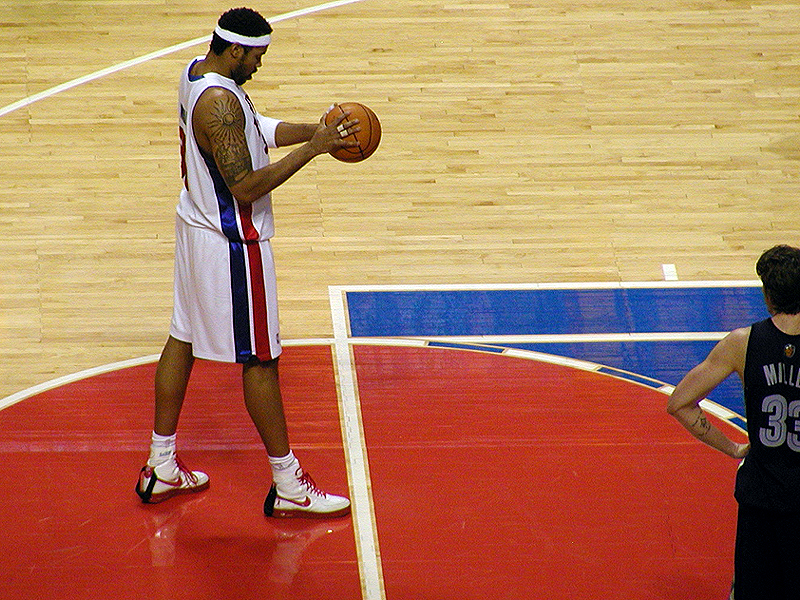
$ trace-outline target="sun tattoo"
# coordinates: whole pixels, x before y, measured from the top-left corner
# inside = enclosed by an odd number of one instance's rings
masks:
[[[214,158],[222,176],[229,188],[243,179],[252,169],[251,159],[245,136],[245,118],[240,104],[237,99],[231,96],[226,95],[214,101],[208,123],[209,136],[214,150]]]

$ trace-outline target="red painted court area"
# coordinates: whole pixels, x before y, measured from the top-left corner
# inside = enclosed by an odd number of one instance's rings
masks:
[[[387,597],[391,599],[529,599],[710,600],[725,597],[730,586],[736,506],[732,494],[736,463],[694,441],[664,411],[667,396],[626,381],[565,367],[491,354],[450,350],[358,346],[354,348]]]
[[[448,349],[357,346],[353,347],[386,597],[391,600],[504,599],[718,599],[726,595],[732,569],[735,505],[731,495],[736,463],[698,444],[664,413],[665,395],[629,382],[561,366],[486,353]],[[266,457],[241,401],[239,368],[199,361],[192,381],[179,430],[179,448],[186,463],[210,473],[212,486],[204,493],[143,507],[132,490],[146,453],[150,430],[153,364],[100,375],[31,397],[0,412],[0,478],[6,505],[0,514],[2,567],[0,598],[43,598],[314,599],[348,600],[362,597],[354,530],[350,518],[323,522],[271,520],[260,514],[269,479]],[[328,346],[287,347],[280,368],[294,451],[325,490],[345,494],[348,487],[331,350]]]
[[[3,495],[7,502],[0,515],[2,570],[0,577],[0,599],[51,598],[62,600],[133,599],[337,599],[361,597],[351,519],[328,521],[274,520],[263,517],[262,506],[269,484],[268,467],[262,444],[248,418],[241,398],[240,367],[197,361],[179,428],[179,452],[189,467],[208,471],[212,487],[202,494],[179,497],[158,505],[142,505],[133,491],[138,473],[146,458],[152,424],[152,384],[155,364],[96,376],[42,394],[0,411]],[[347,493],[347,482],[329,347],[287,349],[283,367],[287,413],[297,455],[320,484],[332,492]]]

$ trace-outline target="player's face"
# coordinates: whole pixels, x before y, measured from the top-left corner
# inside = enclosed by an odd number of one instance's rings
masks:
[[[241,86],[253,76],[261,66],[261,60],[269,46],[264,47],[246,48],[239,61],[232,71],[231,77],[237,84]]]

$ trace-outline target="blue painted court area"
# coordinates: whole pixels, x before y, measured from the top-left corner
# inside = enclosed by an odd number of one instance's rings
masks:
[[[358,291],[347,292],[347,301],[351,337],[435,337],[486,336],[486,344],[524,349],[589,361],[674,385],[711,350],[716,341],[708,338],[768,317],[760,288],[754,285],[638,286],[634,287],[533,289]],[[744,411],[738,377],[732,376],[709,397],[742,416]],[[620,334],[635,334],[623,341],[607,339]],[[515,336],[514,340],[493,339],[499,336]],[[703,341],[689,339],[705,333]]]

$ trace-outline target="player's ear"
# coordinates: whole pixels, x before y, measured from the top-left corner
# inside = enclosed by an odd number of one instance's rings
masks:
[[[244,52],[244,47],[237,43],[232,43],[228,48],[231,54],[234,59],[239,60]]]

